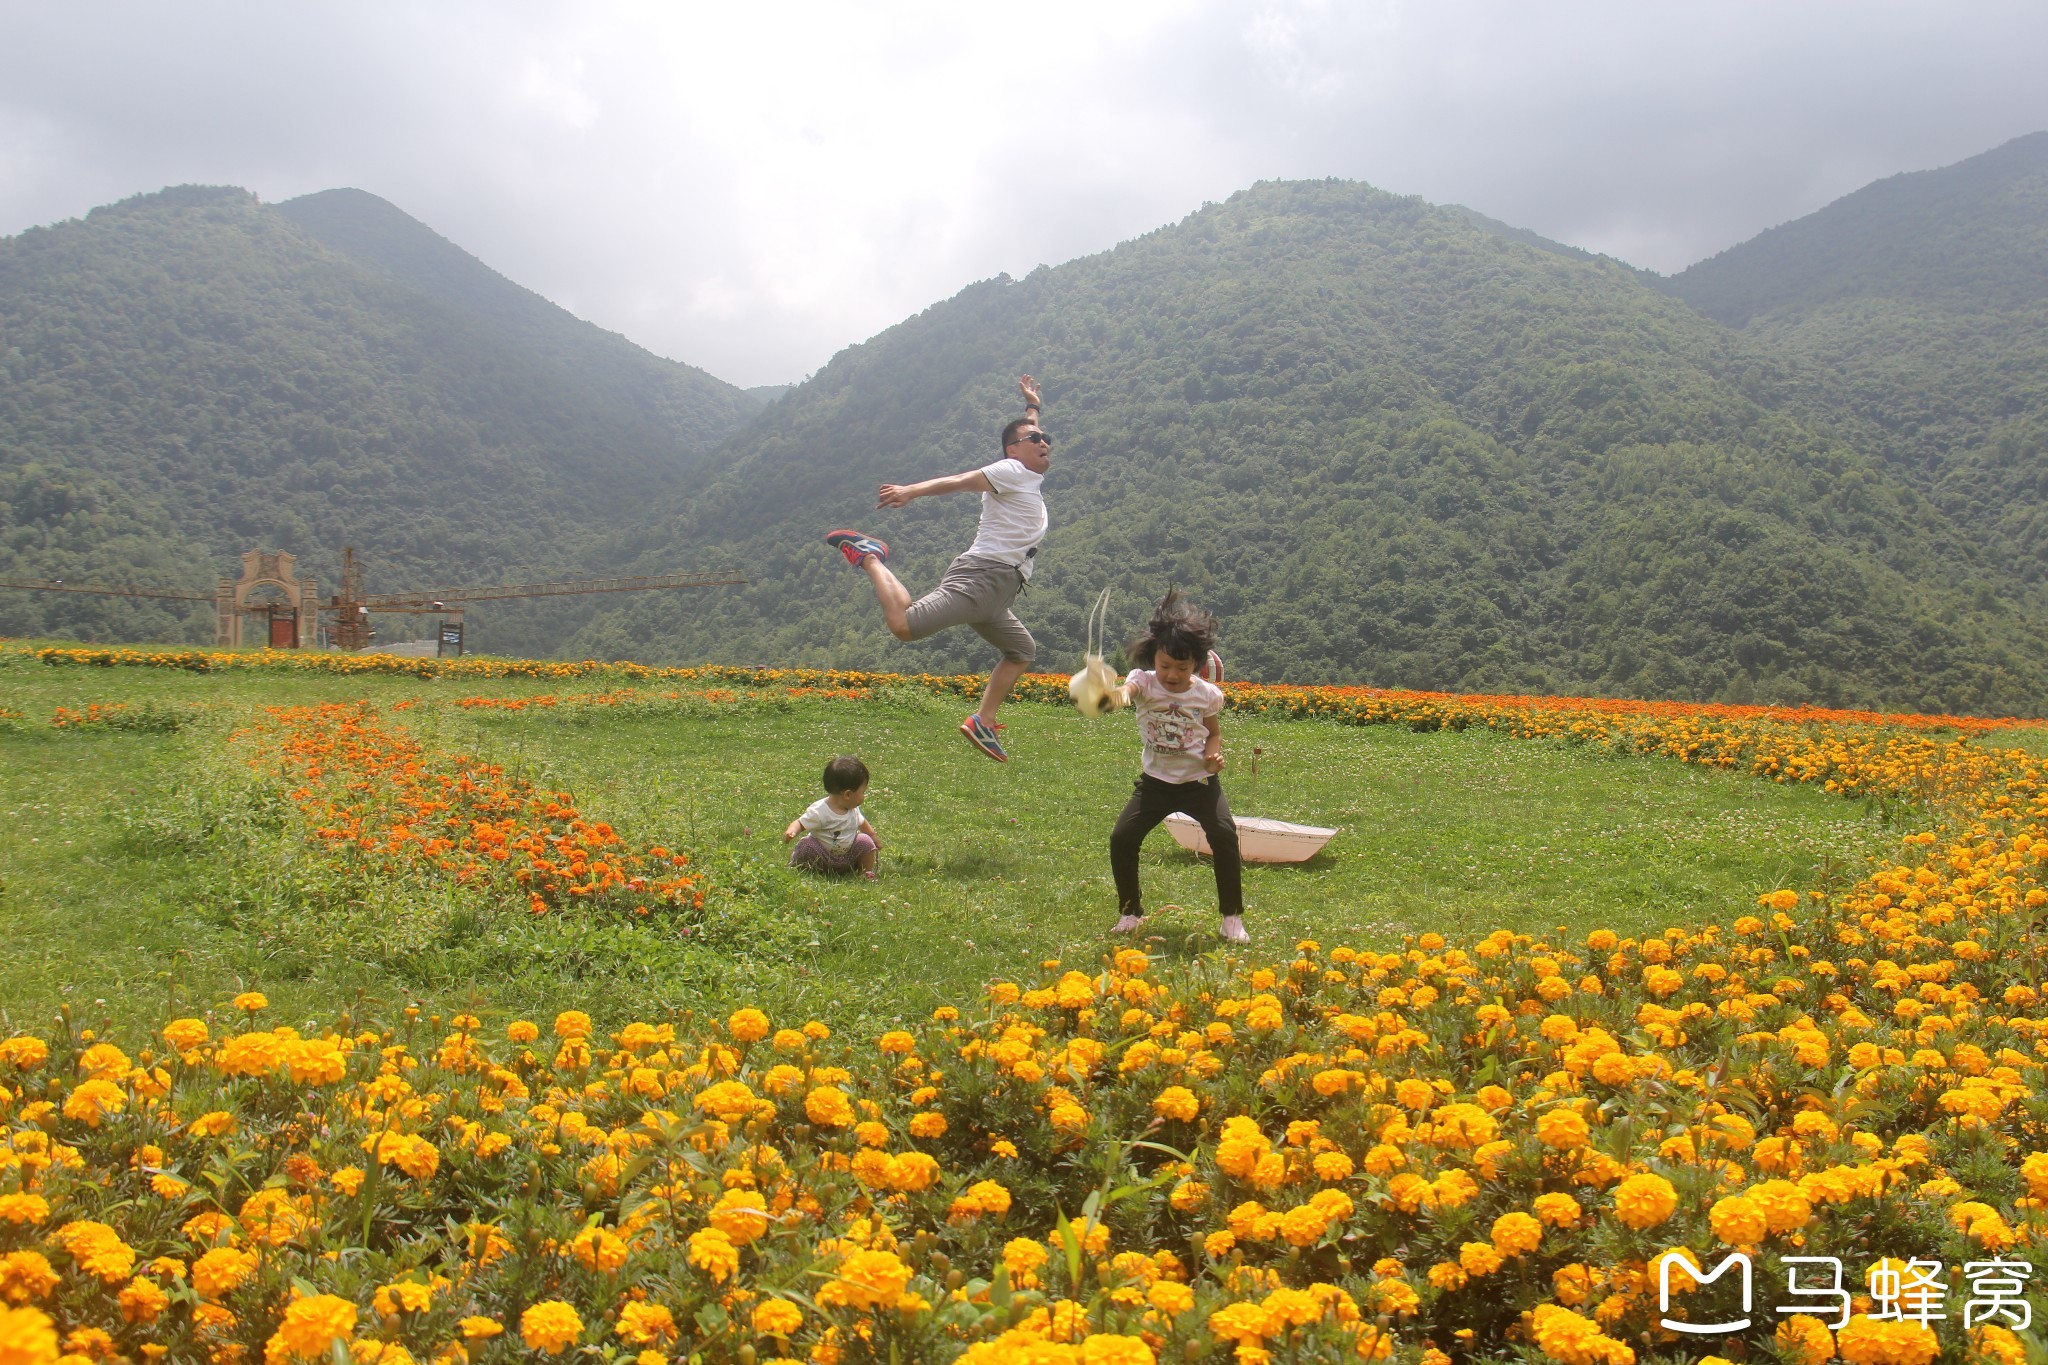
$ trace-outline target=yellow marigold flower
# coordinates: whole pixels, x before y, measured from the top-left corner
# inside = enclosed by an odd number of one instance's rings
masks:
[[[87,1080],[76,1086],[66,1098],[62,1111],[65,1117],[85,1122],[88,1127],[97,1127],[103,1116],[122,1113],[126,1106],[126,1095],[122,1088],[106,1080]]]
[[[529,1306],[521,1316],[521,1334],[527,1348],[549,1355],[559,1354],[575,1343],[583,1333],[583,1322],[574,1307],[560,1300],[546,1300]]]
[[[1267,1334],[1283,1325],[1272,1323],[1265,1309],[1259,1304],[1239,1301],[1209,1315],[1206,1326],[1211,1334],[1221,1339],[1238,1343],[1241,1352],[1246,1345],[1256,1349]],[[1266,1353],[1262,1353],[1253,1359],[1264,1359]]]
[[[50,1207],[46,1199],[39,1195],[26,1193],[0,1194],[0,1221],[19,1225],[39,1224],[47,1220],[50,1213]]]
[[[1199,1115],[1199,1102],[1193,1091],[1181,1086],[1170,1086],[1160,1092],[1152,1104],[1153,1111],[1158,1117],[1183,1121],[1191,1121]]]
[[[1542,1240],[1542,1224],[1529,1213],[1511,1212],[1496,1219],[1491,1228],[1490,1235],[1493,1246],[1504,1255],[1526,1254],[1537,1249]]]
[[[236,1126],[236,1121],[232,1113],[224,1111],[211,1111],[191,1121],[186,1130],[190,1136],[200,1138],[223,1136],[233,1132]]]
[[[540,1030],[537,1025],[531,1021],[521,1019],[511,1022],[507,1027],[507,1037],[513,1043],[522,1045],[531,1043],[538,1039]],[[468,1319],[464,1321],[490,1321],[486,1319]]]
[[[1834,1358],[1836,1351],[1834,1336],[1823,1322],[1811,1315],[1799,1314],[1787,1317],[1776,1329],[1773,1342],[1782,1356],[1794,1365],[1821,1365]]]
[[[576,1010],[559,1012],[552,1025],[556,1036],[565,1040],[586,1039],[592,1035],[593,1023],[589,1014]],[[577,1328],[580,1335],[580,1320]]]
[[[1769,1230],[1764,1209],[1747,1196],[1738,1195],[1721,1198],[1713,1205],[1709,1214],[1709,1221],[1716,1235],[1723,1243],[1731,1246],[1752,1245],[1760,1241]]]
[[[164,1028],[164,1041],[180,1052],[189,1052],[195,1048],[200,1048],[214,1035],[207,1028],[206,1019],[172,1019]]]
[[[1631,1228],[1642,1230],[1659,1225],[1668,1219],[1678,1206],[1677,1193],[1668,1180],[1653,1173],[1641,1173],[1627,1178],[1615,1189],[1615,1211],[1618,1219]]]
[[[915,1039],[909,1032],[900,1030],[894,1030],[883,1033],[878,1041],[878,1046],[881,1052],[892,1055],[910,1054],[915,1048]]]
[[[125,1321],[133,1324],[147,1325],[155,1321],[169,1304],[168,1294],[151,1280],[138,1276],[122,1289],[116,1299]]]
[[[1504,1259],[1501,1251],[1490,1243],[1466,1242],[1460,1248],[1459,1265],[1467,1274],[1476,1277],[1488,1275],[1499,1269]]]
[[[60,1277],[45,1256],[36,1251],[22,1250],[0,1255],[0,1302],[25,1303],[45,1297],[60,1283]]]
[[[1972,1329],[1969,1334],[1974,1356],[1983,1358],[1995,1365],[2025,1365],[2027,1354],[2025,1346],[2011,1330],[1994,1323],[1987,1323]]]
[[[1431,1141],[1438,1146],[1471,1150],[1488,1143],[1497,1135],[1499,1125],[1492,1115],[1476,1104],[1460,1102],[1441,1106],[1431,1115]]]
[[[589,1270],[601,1273],[612,1273],[622,1267],[630,1256],[627,1242],[611,1229],[594,1226],[580,1231],[569,1243],[569,1249],[574,1258]]]
[[[679,1329],[669,1309],[662,1305],[640,1301],[631,1301],[621,1308],[616,1329],[617,1335],[630,1344],[637,1346],[652,1346],[665,1343],[678,1337]]]
[[[1177,1316],[1190,1310],[1194,1305],[1193,1291],[1185,1284],[1168,1280],[1161,1280],[1150,1285],[1146,1291],[1146,1301],[1153,1308],[1169,1316]]]
[[[729,1080],[716,1083],[699,1092],[693,1099],[693,1106],[721,1121],[730,1124],[743,1123],[761,1109],[763,1102],[743,1081]]]
[[[1083,1365],[1156,1365],[1156,1356],[1141,1337],[1115,1334],[1090,1334],[1081,1342],[1080,1359]]]
[[[1536,1130],[1539,1141],[1545,1146],[1559,1150],[1570,1150],[1586,1145],[1590,1135],[1590,1129],[1585,1119],[1575,1110],[1564,1108],[1553,1108],[1544,1112],[1537,1120]]]
[[[1413,1078],[1406,1078],[1397,1083],[1394,1090],[1396,1102],[1406,1109],[1424,1112],[1435,1104],[1438,1093],[1428,1082]]]
[[[854,1113],[846,1093],[835,1087],[821,1086],[812,1089],[805,1099],[804,1106],[807,1117],[814,1123],[824,1127],[848,1127],[854,1122]]]
[[[1811,1201],[1797,1183],[1783,1179],[1763,1182],[1749,1189],[1745,1195],[1763,1215],[1770,1231],[1776,1233],[1796,1231],[1807,1223],[1811,1216]]]
[[[1048,1261],[1049,1253],[1044,1245],[1031,1238],[1017,1238],[1006,1243],[1002,1255],[1003,1264],[1010,1274],[1013,1284],[1024,1284],[1027,1276],[1035,1279],[1035,1272]]]
[[[488,1339],[502,1334],[505,1329],[503,1325],[496,1320],[480,1316],[473,1316],[462,1319],[458,1325],[458,1329],[466,1340],[477,1340]]]
[[[737,1272],[740,1262],[738,1249],[724,1232],[715,1228],[707,1228],[691,1235],[689,1242],[689,1259],[691,1264],[705,1273],[716,1282],[722,1283]]]
[[[930,1188],[940,1177],[942,1171],[934,1158],[923,1152],[908,1152],[892,1159],[887,1180],[890,1187],[898,1191],[915,1192]]]
[[[948,1122],[942,1114],[931,1112],[920,1112],[912,1117],[909,1124],[909,1131],[914,1138],[929,1140],[942,1137],[948,1129]]]
[[[259,1077],[270,1074],[282,1060],[284,1040],[274,1032],[255,1031],[231,1036],[215,1054],[215,1066],[228,1075]]]
[[[769,1226],[769,1217],[761,1195],[756,1191],[736,1188],[725,1191],[711,1212],[709,1221],[713,1227],[722,1232],[738,1247],[749,1244],[764,1234]]]
[[[1454,1209],[1471,1200],[1479,1194],[1480,1188],[1472,1176],[1462,1168],[1453,1168],[1440,1175],[1436,1181],[1430,1183],[1430,1194],[1437,1207],[1445,1209]]]
[[[908,1282],[912,1271],[893,1252],[877,1249],[858,1249],[848,1253],[837,1267],[833,1278],[818,1289],[816,1299],[820,1305],[865,1308],[895,1304]]]
[[[376,1160],[381,1164],[396,1167],[410,1177],[420,1180],[430,1179],[438,1169],[440,1159],[438,1149],[430,1142],[416,1135],[387,1131],[374,1136],[365,1143],[374,1143]]]
[[[209,1301],[218,1302],[245,1282],[256,1271],[258,1259],[255,1253],[231,1247],[218,1247],[204,1253],[191,1266],[191,1283],[200,1296]]]
[[[13,1308],[0,1306],[0,1361],[18,1362],[22,1365],[52,1365],[59,1360],[59,1340],[52,1318],[32,1307]]]
[[[1940,1352],[1939,1342],[1932,1330],[1921,1323],[1905,1321],[1879,1321],[1858,1313],[1835,1336],[1836,1349],[1841,1359],[1853,1365],[1929,1365]]]
[[[130,1278],[136,1254],[109,1225],[95,1221],[81,1220],[65,1224],[53,1234],[53,1240],[70,1254],[81,1269],[109,1284]]]
[[[1538,1347],[1564,1365],[1633,1365],[1636,1356],[1630,1347],[1605,1335],[1598,1323],[1553,1304],[1539,1304],[1531,1314],[1531,1335]]]
[[[772,1027],[768,1016],[758,1008],[746,1007],[733,1012],[727,1020],[727,1030],[734,1039],[742,1043],[750,1044],[769,1036]]]
[[[256,991],[249,991],[235,995],[230,1002],[233,1008],[251,1013],[258,1012],[269,1007],[269,1001],[263,993]]]
[[[1579,1225],[1583,1211],[1577,1200],[1567,1193],[1555,1192],[1538,1195],[1532,1204],[1535,1216],[1544,1225],[1562,1228],[1573,1228]]]
[[[802,1310],[795,1304],[783,1299],[767,1299],[756,1305],[751,1318],[753,1328],[757,1335],[776,1337],[788,1337],[800,1328],[803,1320]]]
[[[21,1071],[31,1070],[41,1066],[49,1056],[48,1047],[40,1039],[26,1035],[18,1035],[0,1041],[0,1062],[10,1065]]]
[[[315,1362],[327,1360],[335,1342],[346,1342],[358,1321],[358,1308],[352,1301],[330,1294],[297,1298],[287,1306],[279,1326],[266,1345],[265,1361]]]

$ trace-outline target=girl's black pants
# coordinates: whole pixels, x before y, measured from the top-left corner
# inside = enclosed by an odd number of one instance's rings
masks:
[[[1178,812],[1192,816],[1202,826],[1212,852],[1221,915],[1242,915],[1242,862],[1237,831],[1218,777],[1173,784],[1141,773],[1130,798],[1117,819],[1110,838],[1110,860],[1121,914],[1143,916],[1138,867],[1139,851],[1145,837],[1171,813]]]

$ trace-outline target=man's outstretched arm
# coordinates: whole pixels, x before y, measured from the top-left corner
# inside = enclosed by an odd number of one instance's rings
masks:
[[[909,485],[884,484],[878,490],[878,507],[899,508],[918,498],[962,492],[985,493],[995,490],[979,469],[950,476],[928,480]]]

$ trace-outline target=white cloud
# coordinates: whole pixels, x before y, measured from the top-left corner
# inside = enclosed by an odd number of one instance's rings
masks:
[[[184,181],[243,184],[271,200],[344,184],[383,195],[512,278],[645,345],[741,383],[781,382],[974,280],[1106,248],[1262,178],[1341,176],[1452,202],[1653,268],[1675,269],[1888,173],[1953,161],[2048,124],[2048,97],[2030,62],[2048,43],[2048,9],[1984,3],[1964,11],[1908,4],[1398,3],[1394,0],[1053,0],[1027,9],[930,3],[709,5],[620,0],[571,7],[483,0],[405,6],[133,3],[90,7],[0,4],[11,42],[0,56],[0,232],[78,214],[98,203]]]

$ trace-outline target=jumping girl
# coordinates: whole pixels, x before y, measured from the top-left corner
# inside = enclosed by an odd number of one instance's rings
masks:
[[[1223,938],[1236,943],[1250,942],[1243,920],[1242,865],[1238,836],[1218,775],[1224,764],[1220,738],[1221,688],[1200,675],[1212,657],[1216,623],[1209,614],[1191,605],[1174,589],[1158,604],[1145,634],[1128,646],[1135,666],[1124,681],[1125,696],[1134,709],[1143,746],[1142,769],[1132,795],[1115,822],[1110,841],[1110,861],[1121,913],[1113,933],[1134,934],[1145,922],[1138,873],[1139,850],[1145,838],[1169,813],[1182,812],[1199,821],[1212,850]]]

